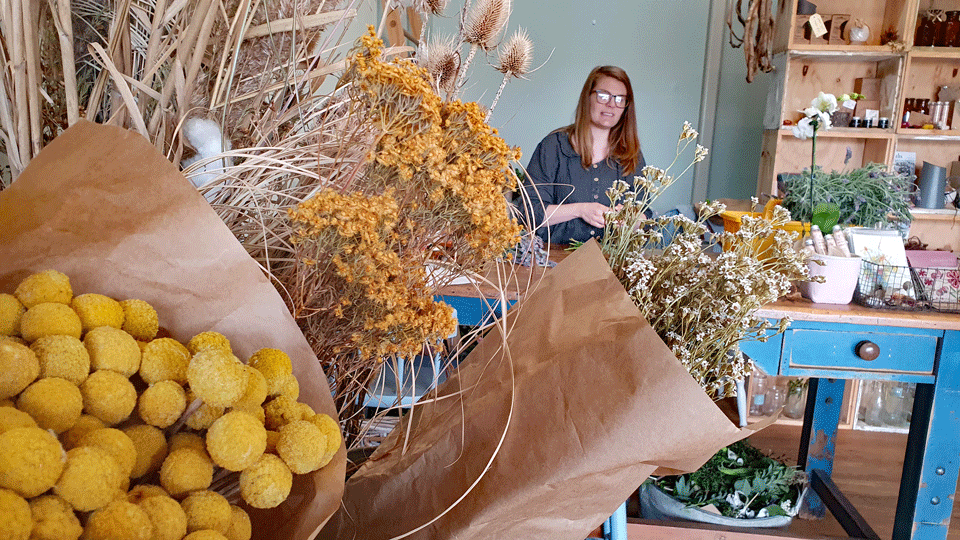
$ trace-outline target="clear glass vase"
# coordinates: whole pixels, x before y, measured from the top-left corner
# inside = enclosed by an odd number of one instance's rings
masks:
[[[800,385],[798,384],[789,389],[784,406],[783,412],[784,416],[793,419],[799,419],[804,416],[806,401],[806,385]]]

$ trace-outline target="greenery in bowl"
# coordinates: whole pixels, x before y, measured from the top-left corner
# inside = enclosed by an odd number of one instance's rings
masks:
[[[729,446],[721,449],[697,471],[677,476],[652,477],[651,481],[659,488],[680,502],[693,507],[712,505],[718,509],[722,515],[735,518],[755,518],[795,515],[801,493],[806,484],[806,473],[766,456],[745,441],[739,441]]]
[[[863,167],[850,170],[825,172],[818,168],[814,177],[812,199],[817,203],[834,203],[839,210],[838,224],[866,227],[895,227],[911,223],[912,217],[909,208],[915,176],[888,171],[885,165],[871,163]],[[780,189],[786,194],[781,203],[794,215],[809,215],[811,206],[810,199],[810,170],[805,170],[802,174],[784,175]]]

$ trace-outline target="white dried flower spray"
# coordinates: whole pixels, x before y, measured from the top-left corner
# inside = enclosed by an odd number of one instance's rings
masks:
[[[751,368],[749,360],[739,351],[738,342],[747,339],[766,339],[766,332],[783,332],[789,322],[784,320],[775,325],[756,316],[757,309],[789,292],[791,280],[808,280],[805,254],[793,249],[795,234],[782,229],[791,218],[785,209],[777,207],[771,219],[744,217],[739,231],[722,233],[713,239],[726,249],[715,257],[706,254],[712,247],[706,221],[726,209],[719,203],[703,205],[696,221],[680,215],[649,218],[646,214],[653,202],[693,164],[707,157],[707,149],[696,144],[690,166],[675,177],[669,172],[686,148],[696,140],[698,132],[686,122],[678,140],[676,159],[666,170],[647,165],[636,178],[632,189],[621,183],[606,191],[615,210],[608,215],[601,247],[611,267],[643,315],[679,360],[712,398],[718,399],[735,394],[736,380],[744,378]]]
[[[488,121],[507,83],[511,77],[520,78],[529,71],[532,59],[533,44],[524,28],[520,28],[513,34],[498,52],[498,63],[493,67],[505,75],[488,111],[485,121]]]

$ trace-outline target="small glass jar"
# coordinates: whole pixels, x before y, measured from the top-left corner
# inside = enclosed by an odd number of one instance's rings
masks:
[[[873,128],[874,126],[874,119],[872,118],[867,118],[863,120],[862,127],[867,128]]]
[[[887,117],[881,117],[878,121],[877,127],[881,129],[888,129],[890,126],[890,119]]]
[[[916,98],[906,98],[904,104],[904,112],[911,112],[915,110],[916,104]]]
[[[929,105],[931,101],[930,99],[917,99],[917,111],[926,114],[930,115],[930,110]]]
[[[863,127],[863,121],[861,117],[858,117],[854,116],[856,117],[852,117],[850,123],[850,127],[857,128]]]
[[[788,392],[784,406],[783,414],[788,418],[797,419],[804,417],[806,402],[806,385],[802,384],[791,384],[788,388]]]
[[[770,416],[776,413],[785,403],[787,393],[785,388],[776,384],[768,389],[762,409],[763,415],[766,416]]]

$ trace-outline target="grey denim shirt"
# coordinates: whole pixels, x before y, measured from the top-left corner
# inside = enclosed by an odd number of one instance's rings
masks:
[[[598,202],[605,205],[611,204],[606,192],[618,178],[633,186],[633,177],[646,165],[641,153],[637,168],[631,175],[623,176],[620,164],[614,160],[608,159],[584,169],[581,162],[581,156],[575,152],[568,135],[562,131],[556,131],[546,136],[538,145],[531,157],[527,169],[528,177],[523,187],[530,200],[533,226],[542,224],[544,217],[544,209],[549,205],[590,202]],[[573,240],[584,242],[592,238],[601,238],[604,229],[593,227],[579,217],[565,222],[549,226],[549,241],[556,244],[568,244]],[[547,241],[547,227],[541,227],[536,233]]]

